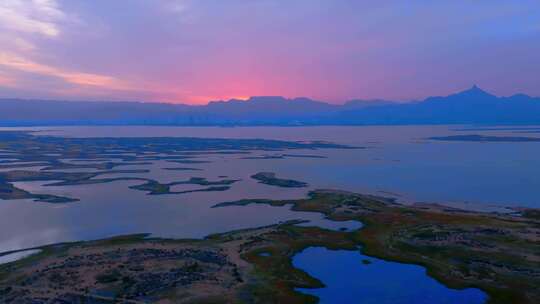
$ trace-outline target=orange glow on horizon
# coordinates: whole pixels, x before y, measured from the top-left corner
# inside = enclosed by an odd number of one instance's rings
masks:
[[[205,105],[213,101],[228,101],[232,99],[245,101],[249,100],[251,97],[256,95],[222,95],[220,96],[180,96],[157,98],[157,100],[162,100],[162,102],[178,104],[202,105]]]

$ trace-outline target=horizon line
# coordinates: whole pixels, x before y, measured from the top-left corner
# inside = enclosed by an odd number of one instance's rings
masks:
[[[372,102],[383,101],[402,104],[409,103],[421,102],[431,98],[442,97],[446,97],[469,91],[476,89],[498,98],[507,98],[519,95],[524,95],[531,98],[540,98],[540,96],[533,96],[523,93],[516,93],[509,95],[495,95],[481,88],[478,85],[474,84],[470,87],[447,95],[433,95],[418,99],[404,100],[395,100],[380,98],[369,98],[371,99],[356,98],[348,99],[338,103],[327,102],[329,101],[304,96],[290,97],[282,95],[254,95],[247,97],[232,97],[228,99],[223,99],[209,100],[205,103],[196,104],[179,101],[139,100],[102,99],[64,99],[44,98],[6,97],[0,97],[0,101],[12,100],[23,101],[56,102],[68,102],[81,103],[85,102],[98,103],[127,103],[150,104],[160,104],[198,107],[199,106],[206,106],[213,103],[240,101],[248,102],[253,99],[258,98],[266,98],[270,97],[277,98],[282,98],[288,101],[292,101],[300,99],[307,99],[314,102],[324,103],[333,106],[342,106],[353,101],[359,101]]]

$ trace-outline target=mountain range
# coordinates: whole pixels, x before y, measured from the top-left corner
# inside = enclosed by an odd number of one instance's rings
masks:
[[[398,102],[383,100],[352,100],[340,105],[331,104],[306,98],[289,99],[279,96],[268,96],[252,97],[248,100],[213,101],[205,105],[197,105],[131,102],[108,102],[0,99],[0,126],[95,125],[186,125],[199,126],[218,125],[222,126],[261,125],[393,125],[428,124],[540,124],[540,98],[519,94],[507,97],[498,97],[474,86],[467,90],[444,97],[430,97],[422,101]]]

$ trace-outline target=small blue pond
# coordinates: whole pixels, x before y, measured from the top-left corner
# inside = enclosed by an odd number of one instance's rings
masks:
[[[426,274],[425,268],[420,266],[384,261],[363,255],[358,251],[350,251],[340,250],[334,251],[319,247],[311,247],[296,255],[293,260],[294,266],[303,270],[322,281],[327,287],[319,289],[297,289],[301,292],[319,297],[322,303],[350,303],[373,304],[397,303],[418,304],[480,304],[486,302],[487,296],[480,290],[471,288],[463,290],[449,289]]]

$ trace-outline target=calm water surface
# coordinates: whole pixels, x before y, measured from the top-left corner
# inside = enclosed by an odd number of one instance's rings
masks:
[[[392,304],[396,303],[409,304],[476,304],[485,303],[487,297],[483,292],[477,289],[454,290],[448,288],[427,276],[423,267],[389,262],[366,256],[357,251],[334,251],[318,247],[310,247],[293,258],[293,265],[305,271],[312,276],[320,279],[327,287],[319,289],[298,289],[299,291],[319,297],[321,304],[330,303]],[[370,264],[364,264],[363,261],[369,261]]]
[[[363,127],[243,127],[239,128],[191,127],[85,127],[47,128],[45,134],[79,137],[112,136],[180,136],[239,138],[259,138],[301,141],[308,140],[323,140],[348,145],[368,147],[364,150],[339,150],[293,151],[293,154],[311,154],[327,156],[328,159],[244,160],[237,164],[243,167],[272,171],[309,182],[316,187],[328,187],[355,191],[388,192],[399,194],[403,199],[461,203],[482,203],[484,207],[488,204],[530,206],[540,206],[540,175],[537,171],[540,166],[540,142],[506,143],[454,142],[429,141],[424,139],[433,136],[476,134],[503,136],[525,136],[502,126],[500,131],[489,129],[462,131],[463,126],[367,126]],[[223,160],[230,162],[239,157],[222,157]],[[216,164],[205,169],[213,171]]]
[[[106,184],[54,187],[43,186],[51,182],[18,182],[15,186],[37,193],[61,195],[79,198],[80,202],[63,205],[55,205],[24,200],[0,201],[0,252],[59,242],[101,238],[122,234],[146,232],[165,237],[202,237],[210,233],[271,224],[289,219],[307,219],[331,229],[338,229],[346,224],[348,229],[357,229],[359,224],[333,223],[323,219],[317,214],[290,212],[287,207],[250,206],[209,209],[214,203],[245,198],[262,198],[281,199],[302,197],[312,188],[333,188],[395,197],[403,201],[421,201],[442,202],[474,209],[492,209],[496,206],[539,206],[540,178],[537,168],[540,168],[540,143],[509,143],[441,142],[424,140],[428,137],[471,133],[472,131],[452,131],[459,127],[437,126],[408,126],[404,127],[250,127],[243,128],[187,127],[72,127],[32,128],[41,132],[36,134],[76,137],[99,137],[174,136],[277,139],[286,140],[323,140],[367,148],[350,150],[294,150],[286,153],[318,155],[328,158],[299,158],[256,160],[241,159],[247,155],[205,155],[200,158],[211,162],[200,164],[179,164],[163,161],[155,161],[150,165],[125,166],[117,169],[148,169],[150,173],[104,175],[103,177],[137,176],[156,179],[161,182],[184,180],[194,177],[205,177],[212,181],[222,176],[242,180],[224,192],[202,192],[179,195],[150,196],[127,187],[140,183],[136,181],[120,181]],[[274,187],[257,183],[249,176],[260,171],[273,171],[279,176],[308,182],[311,188],[295,189]],[[493,131],[473,131],[474,134],[516,135],[509,130]],[[196,167],[203,171],[167,171],[165,167]],[[198,189],[198,185],[177,186],[174,190]],[[253,155],[266,155],[272,152],[254,152]],[[40,170],[40,166],[24,170]]]

